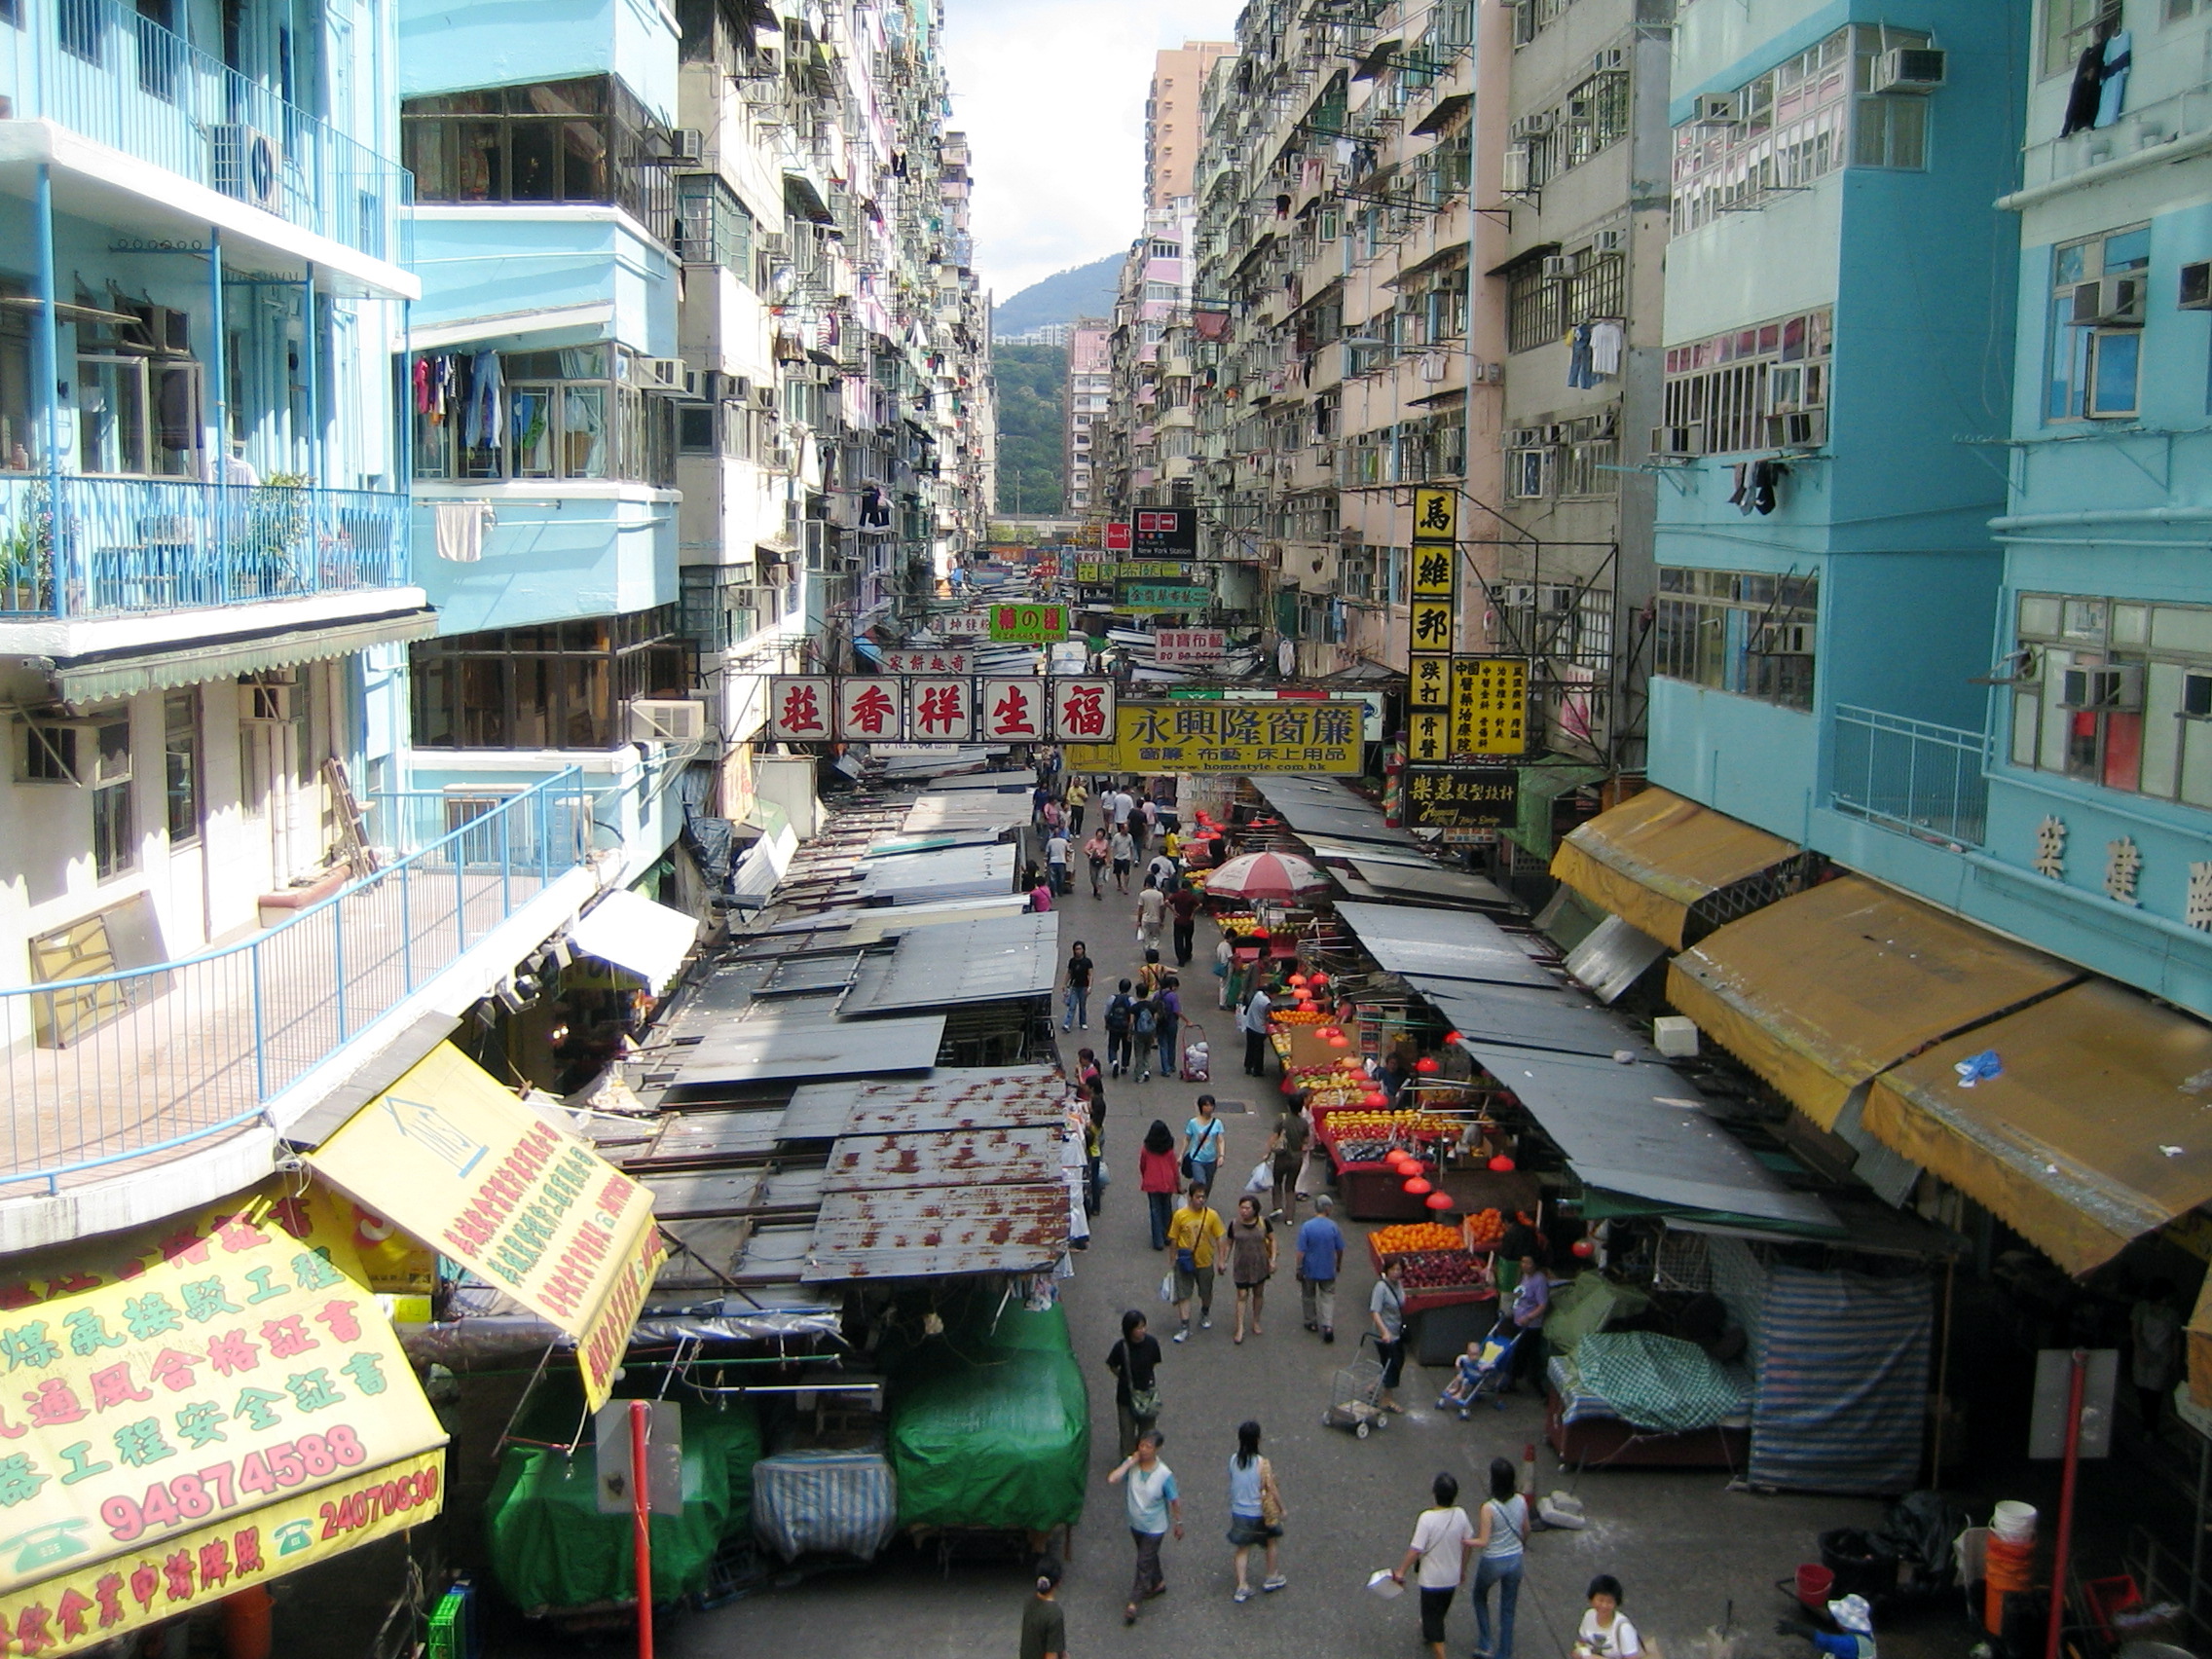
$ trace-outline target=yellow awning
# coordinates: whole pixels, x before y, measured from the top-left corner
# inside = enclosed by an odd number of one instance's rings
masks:
[[[1928,1045],[2050,993],[2082,977],[2073,968],[1862,878],[1846,876],[1785,899],[1722,927],[1669,965],[1668,1000],[1713,1039],[1766,1079],[1825,1130],[1832,1127],[1852,1089]]]
[[[1553,859],[1550,873],[1585,897],[1678,950],[1683,946],[1690,911],[1702,902],[1792,861],[1800,852],[1794,844],[1654,787],[1585,823],[1561,843]]]
[[[1863,1124],[1882,1143],[1952,1183],[1998,1215],[2072,1273],[2083,1273],[2115,1256],[2122,1246],[2212,1198],[2212,1028],[2105,980],[2092,979],[1939,1046],[1873,1081]],[[1994,1050],[2001,1075],[1961,1088],[1956,1062]]]

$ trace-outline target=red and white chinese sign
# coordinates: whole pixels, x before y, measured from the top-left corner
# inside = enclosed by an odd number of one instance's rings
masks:
[[[1226,631],[1217,629],[1163,629],[1155,632],[1156,659],[1161,666],[1195,666],[1218,663],[1226,652]]]
[[[1132,544],[1132,527],[1128,521],[1109,521],[1104,528],[1104,548],[1108,551],[1130,551]]]
[[[832,737],[833,681],[830,677],[771,677],[767,726],[769,738],[780,741],[821,741]]]
[[[1110,742],[1115,732],[1115,690],[1111,679],[1054,679],[1050,682],[1052,738],[1072,742]]]
[[[964,648],[936,647],[887,650],[880,654],[885,673],[910,675],[968,675],[975,672],[974,652]]]
[[[903,737],[904,682],[897,678],[846,678],[836,682],[837,735],[845,740],[872,742],[898,741]]]
[[[966,678],[915,677],[908,683],[911,738],[918,743],[964,742],[973,739],[975,727],[972,682]]]
[[[949,640],[979,640],[988,637],[990,614],[986,611],[978,610],[953,613],[932,619],[934,626]]]
[[[1044,679],[987,679],[982,681],[982,734],[986,740],[1001,742],[1041,742],[1049,736],[1046,704],[1048,686]]]

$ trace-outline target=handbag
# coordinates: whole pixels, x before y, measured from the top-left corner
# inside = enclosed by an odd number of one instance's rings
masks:
[[[1272,1478],[1272,1466],[1264,1457],[1261,1461],[1262,1482],[1261,1487],[1261,1515],[1264,1525],[1272,1528],[1279,1528],[1284,1520],[1284,1511]]]
[[[1161,1414],[1161,1404],[1160,1389],[1156,1386],[1150,1388],[1130,1390],[1129,1410],[1132,1417],[1143,1421],[1155,1420]]]

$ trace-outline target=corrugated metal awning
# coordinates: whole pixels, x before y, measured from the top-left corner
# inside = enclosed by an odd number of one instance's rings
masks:
[[[672,1084],[678,1088],[791,1079],[883,1074],[928,1070],[935,1062],[944,1028],[943,1015],[839,1022],[810,1018],[785,1019],[779,1012],[757,1014],[719,1028],[697,1045],[683,1060]]]
[[[1715,1042],[1756,1071],[1824,1129],[1833,1128],[1852,1091],[1905,1056],[2080,980],[2081,971],[1861,877],[1844,876],[1767,906],[1719,929],[1670,964],[1667,999]]]
[[[1411,978],[1420,977],[1558,988],[1558,981],[1490,917],[1462,910],[1444,910],[1409,905],[1338,903],[1337,915],[1358,938],[1362,946],[1384,971]]]
[[[990,1068],[940,1068],[925,1079],[877,1081],[866,1079],[801,1086],[786,1108],[780,1133],[785,1140],[830,1139],[853,1133],[889,1133],[1024,1126],[1059,1121],[1067,1084],[1051,1067]]]
[[[1660,789],[1652,787],[1576,829],[1555,851],[1550,873],[1606,910],[1624,916],[1640,930],[1680,950],[1692,935],[1769,903],[1790,890],[1804,855],[1794,844]]]
[[[1048,1183],[827,1194],[801,1280],[808,1282],[1037,1272],[1051,1267],[1066,1250],[1069,1228],[1069,1189],[1062,1179]]]
[[[97,704],[152,690],[189,686],[351,655],[378,645],[426,638],[437,632],[436,613],[424,606],[375,617],[326,625],[303,625],[255,634],[203,641],[188,647],[117,651],[56,660],[52,675],[57,700],[71,706]]]
[[[1060,1180],[1062,1134],[1056,1123],[1028,1126],[854,1135],[839,1139],[820,1179],[823,1193],[908,1188],[1040,1184]]]
[[[584,954],[611,964],[643,978],[657,996],[677,977],[697,937],[698,923],[694,917],[625,889],[607,893],[571,926],[570,942]]]
[[[1051,995],[1057,974],[1057,916],[1019,913],[917,928],[901,936],[887,964],[866,963],[840,1010],[847,1015],[872,1014],[898,1010],[928,1009]]]

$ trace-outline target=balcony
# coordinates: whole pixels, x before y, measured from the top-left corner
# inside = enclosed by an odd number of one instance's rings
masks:
[[[38,1184],[49,1193],[246,1127],[287,1089],[450,967],[499,924],[588,859],[593,805],[572,769],[513,794],[408,793],[378,797],[370,821],[370,837],[391,848],[391,862],[251,940],[179,962],[0,991],[0,1027],[9,1043],[7,1138],[0,1145],[0,1196],[16,1196]]]
[[[408,572],[408,500],[399,495],[273,484],[225,486],[182,480],[0,474],[0,618],[68,619],[150,613],[403,586]]]
[[[1868,709],[1839,705],[1834,712],[1834,764],[1831,801],[1835,810],[1918,838],[1962,847],[1981,845],[1987,819],[1986,770],[1991,755],[1987,734],[1915,720]]]
[[[0,39],[0,68],[14,119],[49,121],[378,260],[398,260],[400,212],[407,200],[409,177],[395,163],[341,133],[117,0],[18,0],[18,25]]]

